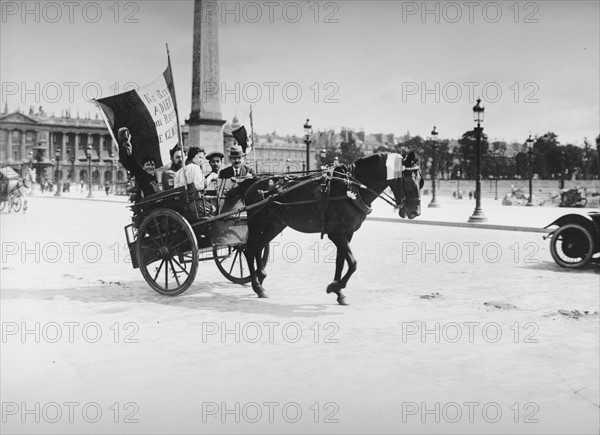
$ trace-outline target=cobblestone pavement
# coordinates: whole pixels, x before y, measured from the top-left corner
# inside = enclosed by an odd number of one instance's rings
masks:
[[[168,298],[154,293],[128,261],[123,228],[130,220],[124,203],[43,200],[33,197],[27,215],[1,214],[2,268],[1,295],[3,432],[110,433],[597,433],[599,393],[599,268],[595,265],[579,271],[562,270],[553,261],[541,233],[488,230],[366,221],[351,244],[359,265],[346,291],[352,306],[340,307],[324,289],[333,276],[333,248],[328,240],[287,230],[274,241],[265,284],[271,299],[257,300],[250,287],[229,283],[211,262],[202,263],[194,285],[180,297]]]

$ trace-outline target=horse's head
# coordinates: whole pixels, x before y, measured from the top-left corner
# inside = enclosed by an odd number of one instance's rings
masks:
[[[389,180],[388,183],[394,195],[397,207],[399,208],[399,217],[413,219],[420,215],[421,210],[420,201],[420,190],[424,185],[424,181],[419,168],[419,159],[412,150],[402,161],[402,171],[400,177]]]

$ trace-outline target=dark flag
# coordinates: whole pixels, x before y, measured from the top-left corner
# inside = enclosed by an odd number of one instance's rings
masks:
[[[248,137],[247,132],[244,126],[241,126],[241,127],[231,132],[237,142],[242,148],[245,154],[248,146]]]
[[[127,127],[132,135],[133,155],[139,165],[144,157],[150,155],[155,159],[156,166],[160,167],[170,162],[169,150],[178,144],[180,135],[176,109],[176,101],[170,64],[161,76],[148,85],[110,97],[103,98],[96,101],[102,112],[104,119],[114,138],[118,136],[117,131],[123,127]]]

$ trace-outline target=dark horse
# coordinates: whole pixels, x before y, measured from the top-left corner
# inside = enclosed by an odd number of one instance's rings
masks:
[[[268,298],[262,285],[266,275],[261,254],[270,241],[288,226],[300,232],[327,234],[337,249],[334,281],[327,286],[327,293],[336,293],[339,305],[348,305],[342,292],[358,265],[349,246],[355,231],[360,228],[367,215],[371,210],[370,205],[389,186],[393,193],[401,217],[412,219],[420,215],[420,190],[423,186],[423,179],[418,168],[418,159],[413,151],[403,159],[399,154],[376,154],[358,160],[348,167],[344,165],[317,175],[294,179],[279,176],[260,179],[245,190],[245,202],[247,207],[270,197],[266,204],[248,210],[248,237],[245,252],[252,279],[252,288],[260,298]],[[348,262],[348,270],[342,278],[343,263]]]

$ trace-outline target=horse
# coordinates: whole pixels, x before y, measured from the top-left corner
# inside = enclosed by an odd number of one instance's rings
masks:
[[[336,263],[334,279],[327,287],[327,293],[336,293],[339,305],[349,305],[342,291],[357,268],[357,262],[350,248],[350,243],[353,237],[371,211],[371,203],[382,194],[388,186],[393,192],[395,203],[382,198],[399,210],[399,217],[413,219],[420,215],[420,191],[424,183],[418,164],[418,158],[412,150],[405,158],[395,153],[380,153],[356,160],[352,165],[333,167],[319,174],[293,180],[283,176],[274,176],[262,178],[247,187],[243,195],[247,209],[248,238],[244,251],[251,276],[252,288],[259,298],[268,297],[262,284],[267,275],[261,257],[263,251],[270,241],[288,227],[304,233],[321,233],[321,239],[325,233],[337,248]],[[342,276],[345,262],[348,266],[347,272]],[[262,201],[262,206],[250,207]]]

